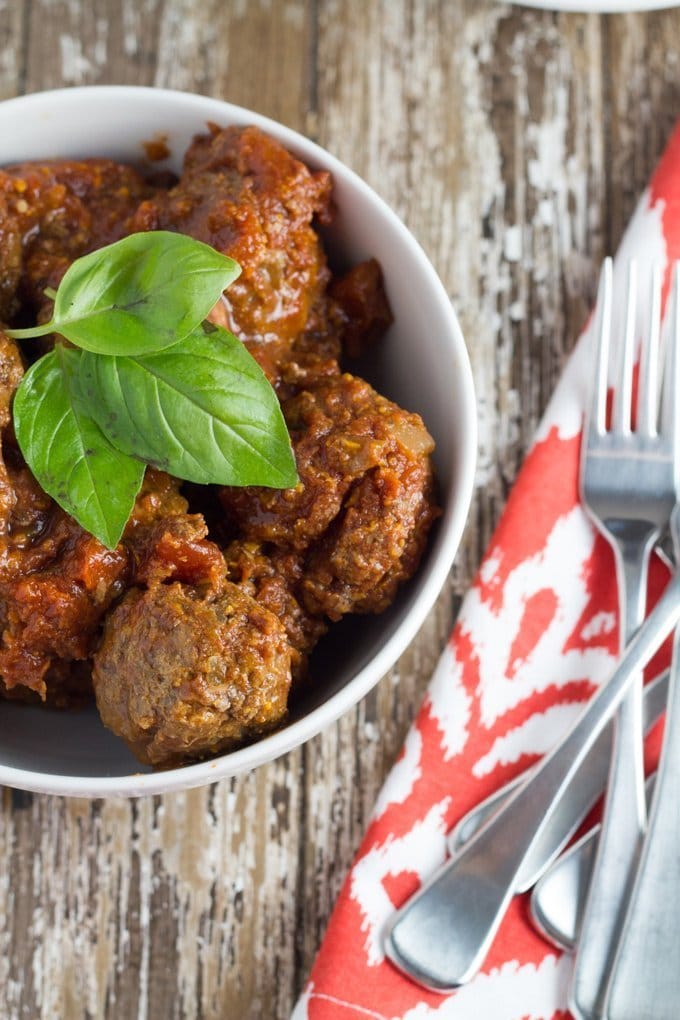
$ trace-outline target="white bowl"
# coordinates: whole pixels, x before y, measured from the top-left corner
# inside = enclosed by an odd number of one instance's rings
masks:
[[[293,131],[248,110],[201,96],[156,89],[115,86],[67,89],[30,95],[0,104],[0,164],[54,157],[104,156],[144,166],[144,142],[165,134],[172,155],[164,165],[176,170],[193,135],[204,130],[206,123],[256,125],[271,134],[311,167],[328,169],[333,175],[338,216],[326,239],[332,252],[348,264],[373,255],[382,265],[396,322],[370,364],[360,370],[387,395],[422,414],[437,443],[436,464],[444,510],[418,574],[385,614],[344,621],[333,629],[311,662],[317,682],[293,711],[287,726],[251,745],[205,762],[161,772],[145,771],[122,743],[102,726],[95,709],[68,714],[0,701],[0,783],[28,790],[78,796],[138,795],[198,786],[249,769],[283,754],[321,731],[364,696],[396,661],[419,629],[445,581],[460,540],[471,498],[476,454],[476,413],[472,377],[463,338],[448,296],[424,252],[393,212],[358,176],[324,150]]]
[[[508,0],[517,5],[557,11],[577,13],[617,13],[647,11],[666,9],[680,5],[678,0]]]

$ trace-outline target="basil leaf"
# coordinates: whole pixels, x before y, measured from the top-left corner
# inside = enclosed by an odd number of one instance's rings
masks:
[[[285,488],[297,484],[297,472],[288,434],[277,397],[256,361],[231,333],[207,323],[166,351],[141,357],[110,357],[84,353],[80,365],[80,388],[89,412],[116,447],[178,477],[202,484],[251,485]]]
[[[225,289],[241,272],[239,264],[202,243],[183,235],[164,231],[134,234],[76,260],[63,277],[56,296],[52,321],[48,331],[56,331],[80,348],[105,354],[136,355],[164,349],[186,336],[206,317]]]
[[[42,488],[86,530],[111,549],[117,545],[132,510],[143,479],[144,465],[114,448],[88,414],[79,398],[77,383],[78,364],[82,353],[57,345],[54,350],[37,361],[26,373],[15,395],[13,411],[16,436],[25,460]]]

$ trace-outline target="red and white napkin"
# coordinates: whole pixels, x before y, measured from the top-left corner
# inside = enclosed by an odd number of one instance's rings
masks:
[[[592,372],[592,334],[585,328],[549,406],[428,689],[426,698],[380,795],[364,839],[334,911],[307,986],[292,1015],[299,1020],[566,1020],[571,959],[560,955],[534,932],[528,920],[526,897],[515,897],[480,974],[466,986],[446,997],[424,991],[397,972],[385,958],[382,945],[383,931],[394,910],[445,860],[445,834],[472,807],[551,748],[570,725],[597,684],[607,678],[617,658],[617,598],[613,559],[608,544],[595,533],[578,500],[578,465],[583,414]],[[666,265],[664,297],[668,294],[670,267],[680,256],[680,124],[634,214],[616,259],[615,285],[622,283],[627,261],[633,254],[640,262],[639,333],[645,328],[645,263]],[[651,565],[650,600],[657,598],[668,577],[659,563]],[[658,727],[647,749],[651,760],[656,755],[660,736]],[[651,675],[662,665],[663,652],[649,670]],[[613,343],[622,335],[615,327]]]

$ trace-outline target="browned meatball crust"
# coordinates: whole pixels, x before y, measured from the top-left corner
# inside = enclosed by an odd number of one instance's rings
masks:
[[[340,514],[307,558],[299,591],[302,603],[308,612],[337,620],[347,613],[381,613],[391,604],[400,585],[415,573],[425,547],[430,526],[438,514],[433,500],[431,467],[426,457],[412,457],[406,450],[392,452],[386,464],[369,471],[351,491]]]
[[[247,541],[267,543],[282,551],[292,551],[305,563],[296,593],[308,612],[336,619],[348,612],[380,612],[389,604],[398,584],[412,575],[420,557],[430,525],[437,516],[429,455],[434,445],[419,415],[404,411],[374,391],[367,382],[347,374],[320,382],[282,404],[291,435],[300,479],[296,489],[280,490],[223,488],[220,495],[225,508]]]
[[[22,359],[16,342],[0,330],[0,571],[5,557],[5,543],[10,513],[15,503],[15,496],[2,453],[4,444],[3,433],[11,422],[11,401],[23,375]]]
[[[52,306],[43,291],[47,287],[56,288],[66,270],[74,259],[125,236],[129,231],[132,216],[141,201],[156,192],[133,167],[102,159],[89,159],[80,161],[50,161],[17,165],[0,171],[0,255],[9,260],[10,273],[3,272],[4,281],[0,286],[0,316],[7,318],[18,311],[20,300],[27,302],[43,320]]]
[[[16,182],[7,174],[0,172],[0,265],[2,269],[0,276],[0,320],[9,321],[18,311],[19,303],[17,294],[21,278],[22,266],[22,236],[14,205],[22,197],[16,188]]]
[[[3,519],[4,534],[0,535],[0,674],[4,691],[21,688],[53,703],[67,703],[66,690],[54,691],[69,676],[65,665],[88,660],[96,646],[104,616],[129,585],[169,579],[213,585],[220,584],[226,568],[219,547],[206,539],[207,528],[201,516],[186,514],[187,502],[179,493],[179,482],[162,473],[149,469],[121,543],[110,551],[60,508],[40,488],[15,448],[10,443],[5,452],[10,500]]]
[[[0,429],[4,429],[11,421],[11,403],[15,392],[24,374],[22,358],[17,343],[0,329]]]
[[[218,594],[175,583],[130,591],[107,619],[101,646],[94,657],[93,679],[98,708],[105,725],[124,739],[141,760],[156,766],[167,766],[221,751],[264,733],[280,723],[285,714],[290,680],[290,649],[282,623],[232,583],[226,583]]]
[[[306,676],[309,654],[328,627],[324,620],[312,615],[303,608],[295,594],[301,580],[303,567],[299,558],[292,554],[273,551],[267,554],[260,544],[235,540],[224,551],[228,578],[278,618],[285,628],[292,651],[291,671],[294,682]]]
[[[271,138],[255,127],[218,129],[214,126],[210,134],[197,137],[186,154],[183,173],[177,186],[140,205],[133,229],[168,229],[187,234],[238,260],[243,274],[228,289],[212,317],[242,339],[271,380],[276,380],[296,338],[307,328],[325,330],[325,291],[330,277],[320,240],[312,225],[314,217],[328,217],[331,181],[328,172],[314,173]],[[332,350],[340,350],[336,339]]]

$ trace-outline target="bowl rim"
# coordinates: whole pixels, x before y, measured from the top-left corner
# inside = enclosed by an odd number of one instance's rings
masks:
[[[253,769],[284,754],[312,738],[354,706],[381,679],[403,653],[423,623],[444,585],[462,536],[473,492],[477,451],[477,415],[472,370],[460,325],[446,290],[424,250],[394,211],[356,172],[319,145],[289,127],[244,107],[195,93],[144,86],[104,85],[47,90],[2,101],[0,107],[20,109],[27,115],[47,102],[59,102],[67,106],[105,94],[127,102],[153,95],[163,102],[184,104],[185,109],[195,108],[197,119],[205,123],[213,114],[230,123],[252,123],[275,137],[305,161],[321,166],[371,201],[430,280],[432,296],[449,325],[448,341],[455,356],[461,384],[459,398],[465,431],[457,451],[457,478],[456,499],[450,500],[438,528],[439,555],[429,564],[412,605],[394,632],[372,658],[336,693],[298,720],[250,745],[206,761],[156,772],[100,777],[88,777],[31,770],[0,764],[0,783],[32,792],[85,797],[132,796],[158,794],[200,786]]]
[[[547,10],[555,12],[560,11],[571,13],[593,13],[610,14],[661,10],[677,6],[680,0],[507,0],[515,5]]]

